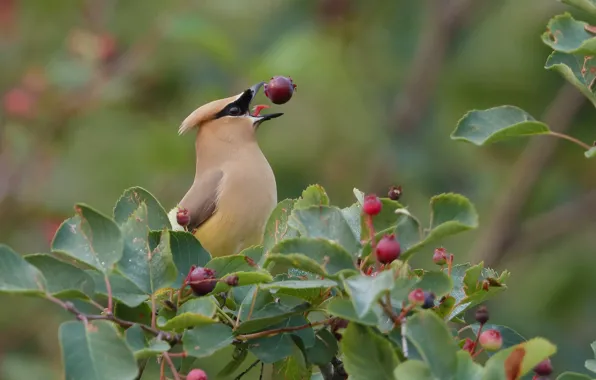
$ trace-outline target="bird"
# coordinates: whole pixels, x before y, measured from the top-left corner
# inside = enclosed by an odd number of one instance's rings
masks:
[[[186,117],[180,125],[178,133],[182,135],[196,129],[195,149],[196,153],[195,175],[193,183],[176,207],[172,208],[168,214],[173,230],[185,230],[179,223],[176,216],[179,210],[187,210],[190,221],[186,228],[191,231],[205,249],[214,257],[226,256],[236,254],[246,248],[262,243],[266,223],[277,203],[277,187],[273,170],[259,146],[256,135],[260,125],[264,122],[282,116],[283,113],[260,114],[260,109],[269,107],[259,105],[254,108],[259,110],[251,114],[250,107],[252,101],[266,82],[259,82],[237,95],[222,99],[212,101],[199,107]]]

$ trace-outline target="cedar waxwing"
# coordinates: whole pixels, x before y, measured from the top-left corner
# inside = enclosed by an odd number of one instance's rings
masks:
[[[200,107],[190,114],[182,123],[179,129],[179,134],[184,134],[197,126],[195,146],[196,152],[196,171],[192,186],[176,207],[167,214],[175,231],[184,229],[177,222],[176,214],[179,208],[188,210],[190,222],[187,227],[189,231],[196,230],[195,235],[213,257],[235,254],[250,246],[261,244],[267,220],[277,203],[276,181],[272,169],[257,143],[256,132],[262,122],[281,116],[282,112],[263,115],[250,115],[250,103],[265,82],[260,82],[239,95],[211,102]]]

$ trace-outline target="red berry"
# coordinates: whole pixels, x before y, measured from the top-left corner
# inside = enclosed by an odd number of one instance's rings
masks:
[[[20,87],[17,87],[12,89],[4,95],[3,104],[5,112],[11,116],[24,117],[31,117],[35,112],[36,100],[30,92]]]
[[[365,214],[373,216],[378,214],[381,212],[382,206],[381,200],[375,195],[374,194],[370,194],[366,196],[365,196],[363,204],[363,211]]]
[[[436,264],[441,266],[446,264],[447,260],[447,253],[445,249],[443,248],[438,248],[434,250],[433,258],[433,262]]]
[[[547,376],[551,374],[553,370],[550,358],[547,358],[534,367],[534,371],[537,375],[542,376]]]
[[[177,213],[176,216],[177,222],[180,226],[184,227],[188,225],[190,222],[190,216],[188,210],[183,208],[180,208]]]
[[[500,349],[503,344],[503,340],[500,332],[494,329],[490,329],[482,332],[479,337],[479,342],[482,347],[487,351],[496,351]]]
[[[425,295],[423,290],[419,288],[415,289],[409,293],[408,298],[409,302],[414,305],[418,305],[419,306],[424,304],[425,300]]]
[[[237,275],[232,275],[227,277],[226,276],[225,282],[230,286],[234,287],[238,285],[239,283],[239,279]]]
[[[290,100],[296,87],[291,78],[282,76],[274,76],[268,83],[264,85],[264,93],[273,103],[278,104],[284,104]]]
[[[395,238],[395,234],[385,235],[378,243],[376,247],[376,254],[379,261],[384,264],[388,264],[394,261],[399,257],[401,252],[401,248],[399,242]]]
[[[187,374],[186,379],[189,380],[208,380],[207,374],[202,370],[200,369],[193,369]]]
[[[388,193],[388,197],[392,200],[398,201],[402,194],[402,190],[401,186],[392,186],[389,191]]]
[[[476,310],[475,314],[475,318],[477,322],[481,324],[485,324],[489,319],[489,314],[487,309],[486,306],[481,306]]]
[[[462,348],[463,350],[468,352],[471,354],[473,353],[475,345],[474,341],[467,337]]]
[[[187,280],[190,286],[196,295],[201,296],[205,295],[211,292],[216,287],[217,281],[214,271],[210,269],[201,267],[197,267],[189,273]]]

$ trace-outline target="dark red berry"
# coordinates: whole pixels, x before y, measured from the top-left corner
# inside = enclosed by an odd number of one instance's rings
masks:
[[[463,350],[468,352],[471,354],[473,353],[475,345],[474,341],[467,337],[462,348]]]
[[[208,380],[207,374],[202,370],[200,369],[193,369],[187,374],[186,379],[187,380]]]
[[[377,196],[373,194],[368,194],[370,195],[365,196],[363,204],[363,212],[368,215],[374,216],[380,213],[382,208],[382,204],[380,200]]]
[[[231,286],[233,287],[238,285],[239,281],[239,279],[237,275],[233,275],[226,277],[225,281],[227,285]]]
[[[190,273],[187,280],[194,293],[199,296],[205,295],[211,292],[216,287],[217,281],[214,271],[210,269],[201,267],[198,267],[193,270]]]
[[[402,194],[402,190],[401,186],[392,186],[389,191],[388,193],[388,197],[392,200],[398,201]]]
[[[282,76],[274,76],[269,82],[264,85],[264,93],[273,103],[278,104],[284,104],[290,100],[296,87],[291,78]]]
[[[551,358],[547,358],[534,367],[534,371],[537,375],[542,376],[549,376],[553,371],[552,365],[550,359]]]
[[[434,251],[433,258],[433,262],[438,265],[445,265],[447,261],[447,253],[445,249],[443,248],[436,248]]]
[[[331,328],[333,332],[337,332],[338,329],[344,329],[348,327],[349,321],[339,318],[336,318],[333,322],[332,321]]]
[[[435,298],[436,298],[434,293],[425,291],[424,293],[425,297],[424,302],[422,306],[423,309],[429,309],[434,307],[435,306],[434,304]]]
[[[424,304],[426,296],[423,290],[419,288],[413,290],[409,293],[408,298],[409,302],[414,305],[420,306]]]
[[[496,351],[500,349],[503,344],[503,340],[500,331],[493,329],[489,329],[491,330],[486,330],[481,333],[479,337],[479,342],[482,347],[487,351]]]
[[[385,235],[377,244],[376,249],[376,254],[379,261],[384,264],[388,264],[399,258],[401,252],[401,248],[399,243],[396,239],[394,234],[389,235]]]
[[[177,211],[176,218],[178,224],[183,227],[187,226],[190,222],[190,216],[188,210],[183,208],[181,208]]]
[[[485,324],[489,319],[489,314],[488,310],[485,306],[481,306],[476,310],[475,314],[475,318],[477,322],[481,324]]]

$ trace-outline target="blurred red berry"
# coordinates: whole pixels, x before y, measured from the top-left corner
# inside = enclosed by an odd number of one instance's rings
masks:
[[[179,208],[177,212],[176,217],[177,222],[180,226],[185,227],[190,223],[190,216],[188,210],[184,208]]]
[[[489,314],[488,310],[485,306],[481,306],[476,310],[475,314],[475,318],[477,322],[481,324],[485,324],[489,319]]]
[[[392,200],[398,201],[402,194],[402,190],[401,186],[392,186],[389,191],[388,193],[388,197]]]
[[[202,370],[200,369],[193,369],[187,374],[186,379],[189,380],[208,380],[207,374]]]
[[[368,215],[374,216],[379,214],[381,212],[382,208],[382,203],[380,199],[375,195],[374,194],[370,194],[366,196],[365,196],[363,204],[363,212]]]
[[[411,291],[408,296],[408,299],[411,304],[419,306],[424,304],[425,300],[425,295],[423,290],[419,288],[418,288]]]
[[[494,329],[490,329],[482,332],[479,337],[479,342],[482,347],[487,351],[496,351],[500,349],[503,344],[503,340],[500,332]]]
[[[468,352],[471,354],[474,352],[475,342],[469,338],[466,338],[466,339],[462,348],[463,350]]]
[[[36,100],[34,96],[28,91],[20,87],[15,87],[7,92],[4,96],[3,105],[5,112],[9,115],[19,117],[29,117],[33,116],[35,112]]]
[[[442,248],[436,248],[434,251],[433,258],[433,262],[438,265],[445,265],[447,261],[447,253],[445,249],[441,247]]]
[[[269,82],[264,85],[264,93],[273,103],[278,104],[284,104],[290,100],[296,87],[291,78],[282,76],[274,76]]]
[[[377,244],[376,249],[376,254],[379,261],[384,264],[388,264],[394,261],[399,257],[401,252],[401,248],[399,243],[396,239],[394,234],[389,235],[385,235]]]
[[[537,375],[542,376],[546,376],[550,375],[553,371],[552,364],[550,360],[550,358],[547,358],[534,367],[534,371]]]

